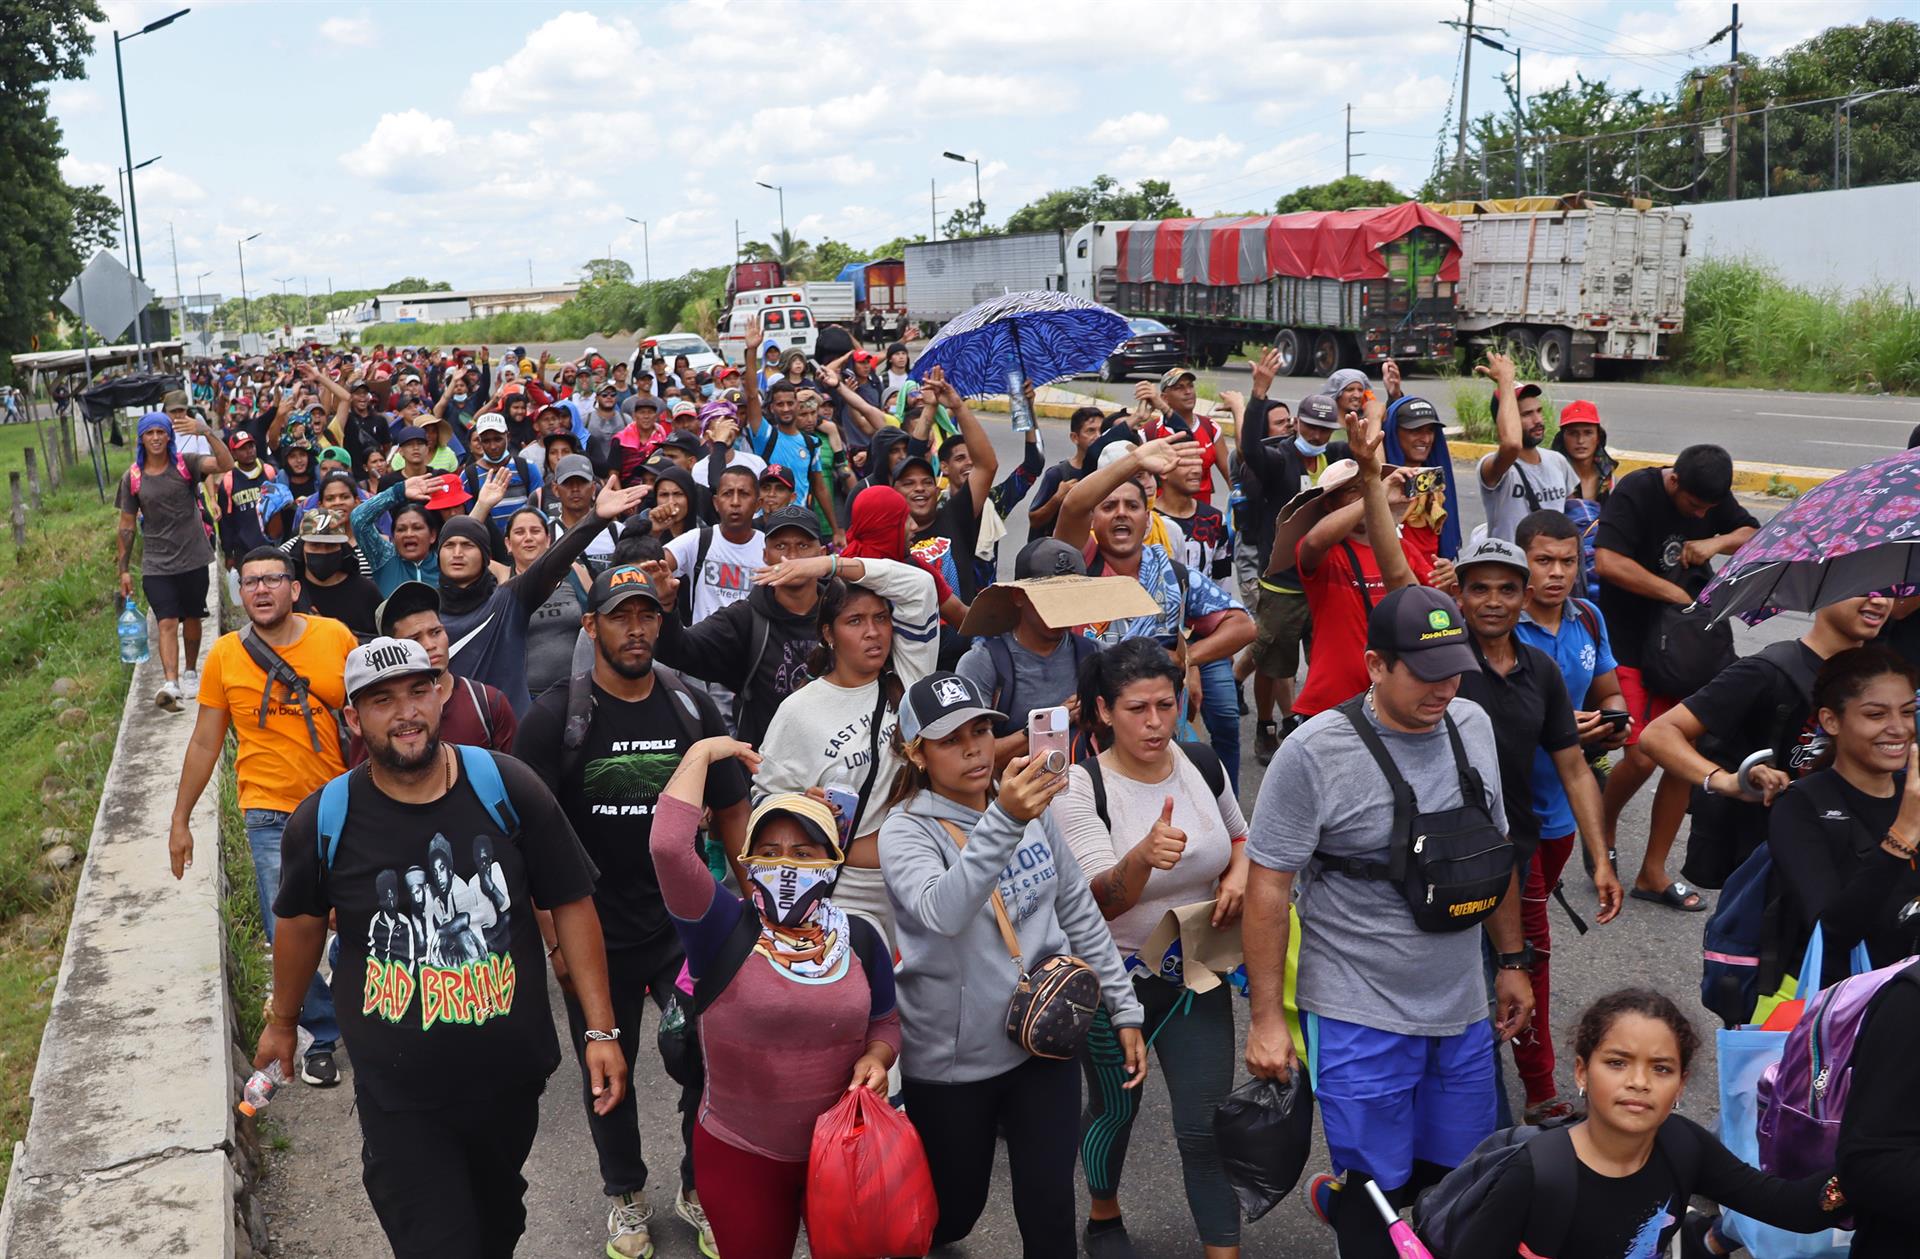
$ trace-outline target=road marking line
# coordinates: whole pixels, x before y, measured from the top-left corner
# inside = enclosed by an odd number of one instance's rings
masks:
[[[1885,445],[1846,442],[1818,440],[1809,439],[1809,444],[1828,446],[1887,451]]]
[[[1756,416],[1771,418],[1801,418],[1850,422],[1878,423],[1883,424],[1913,426],[1915,421],[1908,419],[1893,419],[1837,415],[1827,415],[1804,413],[1782,413],[1757,411],[1750,413]]]

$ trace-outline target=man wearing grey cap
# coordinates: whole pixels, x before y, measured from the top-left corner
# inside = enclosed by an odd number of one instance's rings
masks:
[[[441,740],[438,670],[419,643],[382,636],[349,653],[344,670],[347,724],[366,744],[369,760],[308,796],[289,818],[282,841],[274,993],[254,1063],[292,1068],[298,998],[316,973],[330,915],[337,917],[341,956],[331,975],[336,1008],[355,1052],[355,1106],[363,1138],[363,1183],[391,1247],[400,1256],[510,1254],[525,1225],[523,1166],[537,1131],[540,1094],[561,1059],[544,978],[546,948],[532,908],[548,912],[585,1024],[582,1039],[597,1111],[611,1111],[625,1097],[627,1072],[614,1019],[600,926],[591,900],[596,872],[556,800],[530,768],[507,756]],[[389,889],[416,867],[426,872],[430,891],[418,913],[428,960],[378,957],[373,950],[375,916],[395,913]]]
[[[1251,865],[1242,927],[1253,1012],[1245,1059],[1252,1075],[1283,1079],[1301,1065],[1282,1004],[1282,978],[1296,879],[1301,925],[1297,994],[1301,1020],[1315,1057],[1315,1087],[1335,1176],[1317,1178],[1309,1192],[1346,1256],[1390,1255],[1378,1215],[1359,1187],[1373,1179],[1398,1206],[1459,1162],[1495,1128],[1494,1038],[1511,1039],[1526,1028],[1533,1006],[1519,917],[1517,868],[1507,842],[1500,782],[1475,768],[1498,763],[1492,724],[1484,710],[1458,696],[1462,676],[1480,669],[1454,600],[1430,587],[1403,586],[1379,599],[1367,621],[1365,694],[1305,721],[1280,748],[1262,785],[1247,846]],[[1478,927],[1483,925],[1497,958],[1494,1020],[1490,1020]],[[1451,858],[1442,874],[1430,863],[1443,852]],[[1427,841],[1415,856],[1415,830]]]
[[[556,539],[578,524],[593,512],[594,498],[599,488],[592,463],[587,456],[576,453],[562,456],[555,465],[553,494],[546,511]],[[606,530],[595,535],[587,545],[583,560],[590,574],[596,576],[612,562],[616,531]]]

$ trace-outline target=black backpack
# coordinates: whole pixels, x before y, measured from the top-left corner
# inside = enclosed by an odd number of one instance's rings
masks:
[[[585,755],[585,741],[590,726],[593,703],[591,670],[572,674],[567,683],[567,700],[559,781],[564,782],[581,768]],[[710,735],[727,733],[720,722],[709,723],[696,697],[678,673],[657,663],[652,671],[656,683],[666,688],[672,709],[689,746]]]
[[[1420,1194],[1413,1212],[1413,1229],[1435,1259],[1455,1259],[1459,1238],[1471,1219],[1482,1210],[1493,1185],[1524,1149],[1532,1164],[1533,1184],[1521,1241],[1538,1259],[1554,1259],[1565,1245],[1578,1195],[1578,1160],[1571,1141],[1571,1121],[1548,1127],[1518,1126],[1493,1132],[1437,1184]],[[1667,1159],[1685,1196],[1695,1182],[1702,1152],[1699,1129],[1684,1119],[1673,1117],[1657,1133],[1654,1156]]]
[[[1216,799],[1228,786],[1228,779],[1223,764],[1218,755],[1208,744],[1196,741],[1176,741],[1176,746],[1200,772]],[[1078,762],[1090,778],[1096,813],[1104,826],[1111,830],[1112,825],[1108,812],[1107,798],[1102,768],[1096,753]]]
[[[1729,619],[1713,623],[1714,611],[1697,603],[1682,607],[1670,604],[1660,605],[1649,622],[1642,650],[1641,674],[1646,691],[1657,695],[1683,698],[1703,687],[1737,658]],[[1675,582],[1696,597],[1711,578],[1711,570],[1701,566],[1676,575]]]
[[[1017,676],[1007,638],[1011,635],[998,635],[976,639],[983,645],[994,668],[995,685],[991,698],[996,710],[1006,714],[1005,719],[995,723],[994,734],[1000,738],[1019,732],[1027,711],[1016,704]],[[1074,673],[1077,680],[1081,668],[1087,658],[1098,653],[1100,646],[1098,641],[1071,630],[1066,636],[1073,655]]]

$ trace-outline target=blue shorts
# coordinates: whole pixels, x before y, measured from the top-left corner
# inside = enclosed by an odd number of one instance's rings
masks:
[[[1455,1167],[1495,1128],[1495,1084],[1491,1024],[1484,1019],[1455,1036],[1408,1036],[1305,1013],[1309,1073],[1320,1108],[1324,1133],[1336,1173],[1364,1172],[1388,1191],[1408,1183],[1415,1159]]]

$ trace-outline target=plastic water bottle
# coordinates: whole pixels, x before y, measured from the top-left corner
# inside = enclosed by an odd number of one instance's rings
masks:
[[[251,1117],[267,1106],[278,1089],[287,1080],[277,1059],[268,1064],[267,1068],[257,1070],[250,1076],[243,1089],[243,1098],[236,1107],[240,1114]]]
[[[1013,431],[1023,433],[1036,427],[1034,412],[1025,395],[1026,380],[1019,366],[1013,365],[1006,368],[1006,377],[1010,410],[1012,417],[1011,427]]]
[[[141,613],[132,599],[127,599],[123,611],[117,620],[117,630],[120,658],[124,664],[137,664],[147,661],[149,657],[147,618]]]

